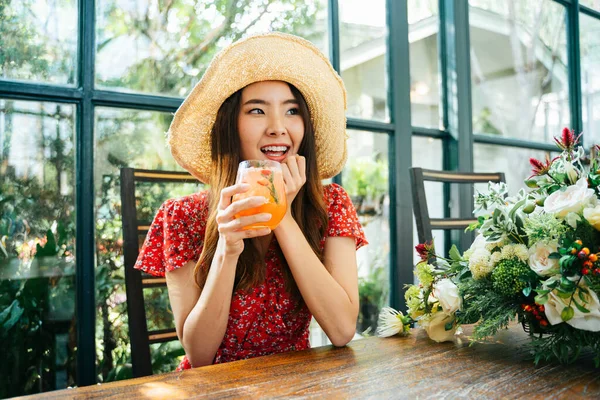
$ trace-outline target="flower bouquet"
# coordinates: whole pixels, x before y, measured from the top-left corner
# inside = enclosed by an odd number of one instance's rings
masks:
[[[466,230],[478,230],[478,235],[469,249],[462,254],[453,245],[447,258],[437,254],[432,243],[419,244],[416,248],[421,258],[414,271],[420,284],[408,286],[405,295],[408,310],[406,315],[389,308],[382,310],[377,333],[381,336],[390,336],[401,331],[407,333],[410,325],[415,322],[425,329],[429,337],[436,341],[451,340],[462,324],[474,324],[472,340],[477,341],[487,339],[516,319],[530,335],[534,362],[554,359],[564,363],[574,362],[585,347],[593,352],[596,367],[600,366],[600,242],[600,158],[593,157],[585,167],[585,153],[573,131],[565,128],[556,142],[562,152],[558,157],[542,161],[530,158],[534,173],[524,182],[529,190],[521,189],[516,196],[509,196],[505,183],[488,185],[488,192],[475,194],[475,212],[478,221]]]

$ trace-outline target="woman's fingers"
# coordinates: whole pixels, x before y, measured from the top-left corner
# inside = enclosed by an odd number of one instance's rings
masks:
[[[227,223],[235,218],[235,215],[242,211],[258,207],[265,204],[267,201],[265,197],[261,196],[253,196],[240,200],[238,200],[230,204],[227,208],[223,210],[219,210],[217,214],[217,223],[221,224],[223,223]]]
[[[232,201],[232,197],[236,194],[244,193],[250,189],[250,185],[245,183],[235,184],[235,185],[224,188],[221,192],[220,200],[218,208],[221,210],[224,210],[231,205]]]
[[[233,243],[247,239],[263,236],[265,236],[272,232],[270,228],[260,228],[258,229],[251,229],[232,232],[226,232],[221,234],[224,239],[226,243]]]
[[[301,179],[302,179],[302,183],[305,183],[306,181],[306,158],[302,156],[298,156],[298,167]]]
[[[299,156],[289,156],[285,161],[290,171],[291,175],[295,182],[299,180],[300,178],[300,174],[299,170],[298,163]]]
[[[284,181],[285,184],[288,191],[293,182],[293,179],[291,173],[287,164],[283,164],[281,165],[282,169],[282,173]]]
[[[224,223],[219,225],[218,229],[220,233],[235,232],[240,230],[250,225],[268,221],[272,218],[272,214],[267,213],[258,214],[249,216],[245,216],[231,220],[230,222]]]

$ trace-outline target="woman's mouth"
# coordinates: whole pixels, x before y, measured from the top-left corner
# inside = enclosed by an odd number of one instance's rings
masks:
[[[282,161],[286,156],[291,146],[275,145],[277,146],[272,145],[268,146],[265,146],[260,149],[262,153],[266,155],[270,159],[276,161]]]

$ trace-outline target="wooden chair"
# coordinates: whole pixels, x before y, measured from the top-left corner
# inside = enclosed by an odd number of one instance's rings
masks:
[[[433,240],[432,230],[463,230],[476,220],[476,218],[430,218],[425,190],[425,181],[449,183],[471,184],[493,182],[505,182],[505,177],[504,173],[468,173],[452,171],[445,171],[429,170],[415,167],[410,169],[412,187],[413,209],[416,222],[419,243],[429,242]]]
[[[166,287],[166,279],[149,275],[133,268],[138,256],[140,236],[145,237],[151,225],[151,221],[141,221],[137,219],[137,213],[135,191],[136,183],[141,182],[170,183],[199,183],[197,179],[187,172],[180,172],[121,168],[120,173],[122,213],[123,224],[124,258],[125,278],[133,374],[136,377],[152,375],[152,366],[150,348],[151,344],[178,340],[175,328],[148,331],[144,301],[144,289],[160,287]]]

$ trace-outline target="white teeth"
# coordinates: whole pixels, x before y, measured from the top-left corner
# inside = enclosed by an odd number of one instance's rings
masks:
[[[285,152],[288,148],[285,146],[267,146],[260,149],[264,152]]]

